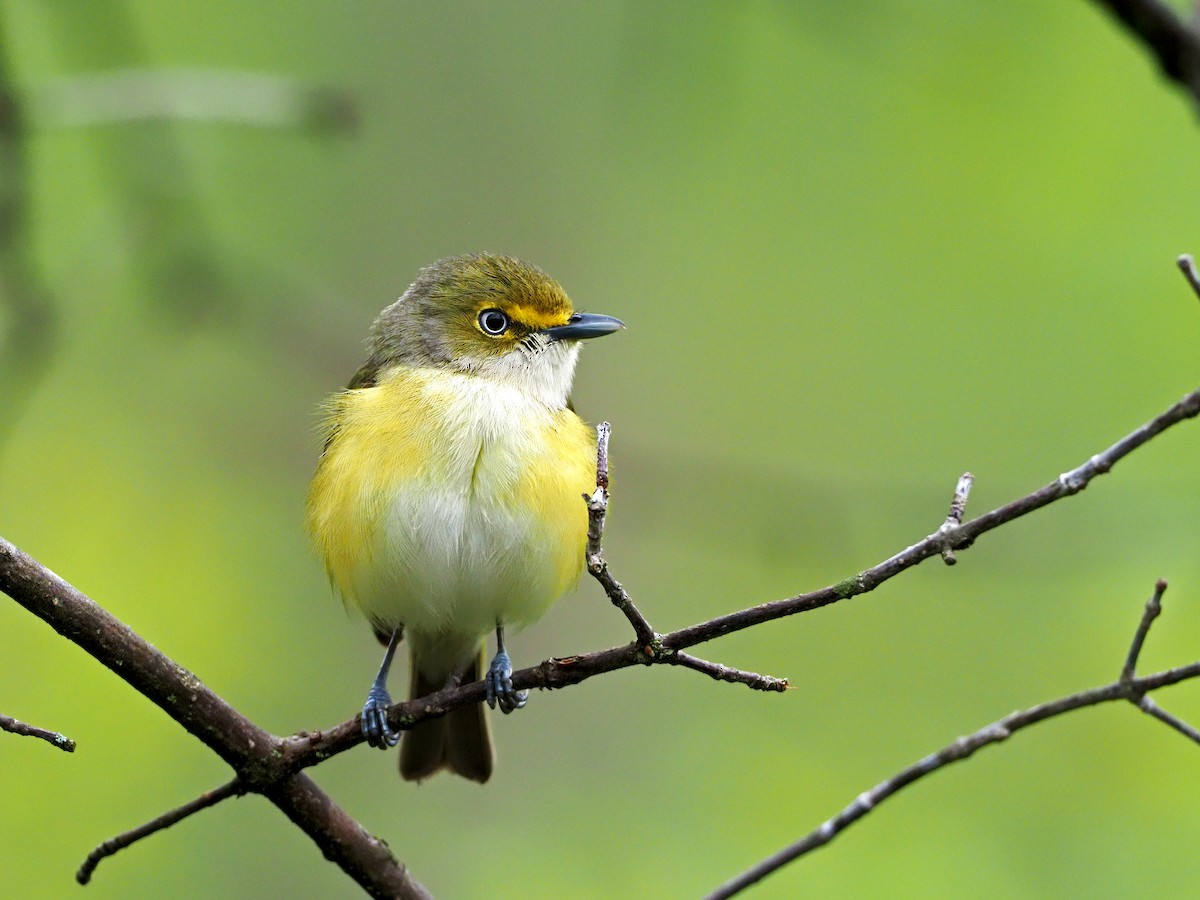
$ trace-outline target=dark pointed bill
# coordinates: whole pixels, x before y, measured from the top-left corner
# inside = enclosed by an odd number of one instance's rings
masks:
[[[625,327],[622,321],[613,317],[597,314],[577,313],[570,318],[567,324],[546,329],[541,332],[553,341],[564,340],[576,340],[593,338],[610,334]]]

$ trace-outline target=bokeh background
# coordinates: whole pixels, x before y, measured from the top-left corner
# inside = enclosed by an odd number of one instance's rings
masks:
[[[1200,250],[1200,130],[1186,98],[1159,78],[1147,54],[1097,7],[1085,2],[758,3],[92,3],[14,1],[0,5],[4,78],[21,111],[3,140],[3,187],[14,201],[0,227],[4,343],[0,388],[0,532],[72,582],[266,728],[280,734],[337,724],[357,711],[379,659],[370,631],[334,601],[302,528],[303,499],[318,451],[316,405],[356,370],[369,322],[435,257],[482,248],[525,256],[557,276],[580,307],[625,318],[629,330],[586,348],[574,398],[585,418],[612,420],[615,491],[607,540],[610,563],[660,631],[839,580],[896,552],[937,527],[962,470],[978,477],[969,510],[978,514],[1049,481],[1159,412],[1196,384],[1200,307],[1172,264],[1177,253]],[[312,771],[316,779],[441,897],[696,896],[807,831],[889,773],[1011,710],[1113,679],[1155,578],[1172,583],[1143,660],[1147,671],[1200,657],[1200,431],[1189,423],[1151,443],[1081,495],[986,536],[951,569],[933,560],[864,597],[718,641],[700,652],[727,664],[792,678],[796,691],[766,696],[674,669],[628,670],[533,699],[525,713],[496,721],[499,769],[486,788],[442,777],[417,787],[396,778],[394,757],[360,748]],[[770,879],[753,896],[1178,896],[1196,890],[1198,748],[1124,705],[1084,711],[1027,732],[902,794],[827,848]],[[220,761],[116,677],[10,602],[0,602],[0,711],[74,737],[77,754],[0,734],[0,848],[5,892],[21,897],[357,897],[357,889],[263,799],[224,803],[105,862],[86,890],[72,876],[92,846],[228,779]],[[626,642],[627,625],[588,580],[512,646],[519,665]],[[1200,719],[1200,693],[1186,686],[1159,697],[1171,710]]]

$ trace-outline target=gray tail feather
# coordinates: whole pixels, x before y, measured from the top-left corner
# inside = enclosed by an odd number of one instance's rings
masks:
[[[405,732],[401,743],[399,759],[400,774],[405,780],[421,781],[445,768],[467,779],[483,783],[489,779],[493,769],[493,750],[485,707],[480,703],[455,708],[443,717],[424,722]],[[410,698],[418,698],[441,689],[444,685],[432,683],[419,672],[414,660],[410,677]],[[463,674],[462,684],[478,680],[484,665],[484,648],[481,647],[475,660]]]

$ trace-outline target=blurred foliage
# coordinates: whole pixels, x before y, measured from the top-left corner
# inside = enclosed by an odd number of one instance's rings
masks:
[[[425,262],[479,248],[524,255],[554,273],[581,307],[622,317],[630,329],[584,353],[575,399],[583,415],[614,422],[610,563],[660,630],[842,579],[935,529],[963,469],[977,474],[968,515],[1008,501],[1079,463],[1195,387],[1200,308],[1171,263],[1199,247],[1200,135],[1188,101],[1158,79],[1146,53],[1090,3],[1013,2],[657,4],[7,2],[0,7],[8,87],[28,104],[21,173],[26,261],[57,321],[40,377],[0,383],[0,533],[54,568],[268,729],[281,733],[336,724],[356,712],[379,658],[370,630],[342,613],[305,541],[300,512],[316,455],[315,406],[355,371],[369,322]],[[1143,661],[1147,671],[1200,656],[1200,500],[1196,426],[1185,425],[1142,450],[1082,495],[987,536],[952,569],[931,562],[861,599],[724,639],[701,652],[725,663],[792,678],[798,690],[766,697],[682,671],[627,671],[534,700],[523,714],[497,722],[499,770],[486,789],[441,777],[419,788],[398,781],[393,755],[353,751],[314,771],[318,781],[442,896],[695,896],[806,831],[875,782],[955,737],[1015,709],[1114,678],[1154,578],[1172,581]],[[822,851],[769,880],[754,896],[1174,896],[1195,890],[1196,748],[1129,708],[1109,708],[1053,722],[920,785]],[[1,603],[0,710],[78,740],[76,755],[0,734],[0,856],[13,897],[69,896],[74,870],[93,845],[227,779],[222,763],[119,680],[12,604]],[[201,814],[101,865],[87,897],[357,896],[356,888],[265,802],[251,796]],[[127,73],[202,82],[208,113],[82,124],[55,117],[62,90]],[[625,624],[590,581],[513,644],[519,665],[626,641]],[[243,119],[237,76],[280,79],[276,105]],[[1162,695],[1167,708],[1200,720],[1195,687]]]

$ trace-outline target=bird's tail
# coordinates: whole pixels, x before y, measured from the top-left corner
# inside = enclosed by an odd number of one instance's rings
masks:
[[[485,784],[493,771],[493,750],[485,707],[481,703],[457,707],[443,717],[422,722],[404,733],[398,758],[400,773],[405,780],[420,781],[445,768],[465,778]],[[443,688],[443,683],[434,683],[423,675],[413,657],[410,679],[410,699],[420,698]],[[462,684],[478,680],[485,664],[485,648],[482,644],[474,661],[463,674]]]

